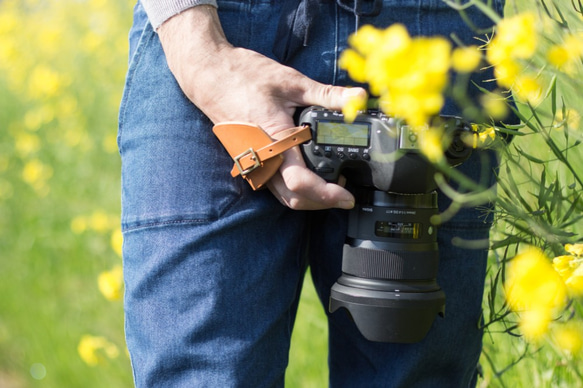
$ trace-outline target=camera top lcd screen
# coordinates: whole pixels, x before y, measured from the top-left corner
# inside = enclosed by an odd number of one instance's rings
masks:
[[[369,143],[370,131],[370,123],[354,123],[350,124],[341,122],[322,121],[318,121],[317,128],[317,143],[322,144],[345,146],[350,146],[367,147]]]

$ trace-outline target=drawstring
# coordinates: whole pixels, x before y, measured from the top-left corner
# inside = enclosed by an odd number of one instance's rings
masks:
[[[282,63],[286,63],[293,57],[300,47],[307,46],[309,39],[309,35],[310,29],[316,19],[319,9],[319,0],[284,0],[281,17],[278,26],[273,51],[275,55]],[[362,16],[371,17],[379,15],[382,9],[382,0],[335,0],[339,7],[354,14],[355,18],[355,32],[360,24],[360,19]],[[370,7],[364,7],[364,3],[372,3]]]
[[[368,10],[363,10],[364,6],[363,4],[368,2],[364,0],[336,0],[337,4],[343,9],[354,14],[355,18],[355,32],[357,31],[360,25],[360,16],[371,17],[378,16],[382,9],[382,0],[373,0],[373,3]],[[352,7],[348,4],[352,3]]]

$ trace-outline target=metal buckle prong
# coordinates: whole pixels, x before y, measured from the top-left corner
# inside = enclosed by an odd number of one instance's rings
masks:
[[[253,148],[249,148],[249,149],[245,151],[239,155],[233,158],[234,161],[239,171],[242,176],[246,175],[253,171],[257,168],[261,166],[261,164],[257,155]],[[243,169],[239,160],[248,155],[251,155],[251,160],[255,161],[254,165],[244,170]]]

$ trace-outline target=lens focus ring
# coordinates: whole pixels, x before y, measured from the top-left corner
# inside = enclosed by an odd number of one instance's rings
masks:
[[[363,278],[375,279],[398,280],[423,280],[436,278],[438,269],[438,251],[392,251],[353,247],[346,244],[344,248],[342,266],[342,271],[347,274]]]

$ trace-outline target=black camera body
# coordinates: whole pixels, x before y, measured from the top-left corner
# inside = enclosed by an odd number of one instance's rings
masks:
[[[304,158],[308,166],[320,176],[330,182],[336,182],[341,172],[353,184],[357,186],[373,187],[382,191],[409,194],[428,193],[436,188],[434,178],[435,168],[420,154],[417,134],[413,129],[402,121],[377,111],[371,111],[357,116],[353,123],[346,123],[342,113],[318,107],[310,107],[303,111],[299,120],[300,124],[309,124],[312,130],[312,141],[303,145]],[[446,133],[452,136],[452,145],[444,153],[450,165],[456,165],[467,159],[471,153],[471,149],[466,147],[460,137],[462,133],[471,131],[471,127],[459,118],[452,116],[440,116],[439,120]]]
[[[437,315],[445,313],[445,296],[436,281],[438,266],[437,228],[431,221],[433,216],[438,214],[435,177],[436,168],[424,158],[420,151],[416,132],[402,121],[375,111],[359,114],[352,123],[346,123],[342,114],[319,107],[309,107],[302,112],[297,123],[301,125],[310,125],[313,139],[301,146],[306,164],[310,169],[328,181],[337,182],[340,175],[345,176],[356,201],[355,207],[349,212],[348,227],[342,258],[342,275],[332,287],[329,307],[330,313],[342,307],[347,310],[361,333],[370,341],[408,343],[417,342],[424,338]],[[461,141],[462,134],[471,130],[470,126],[458,117],[440,116],[438,120],[446,135],[453,140],[444,155],[451,166],[460,164],[470,156],[471,150]]]

